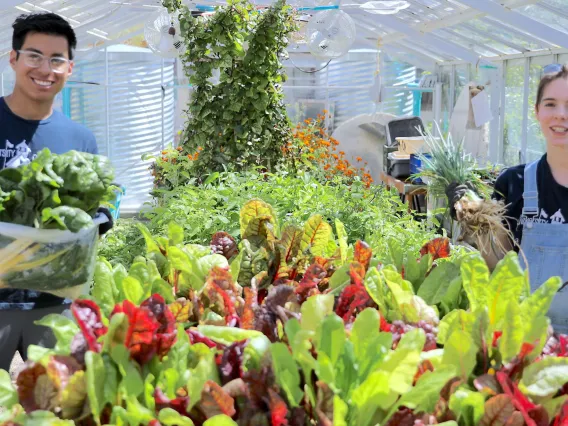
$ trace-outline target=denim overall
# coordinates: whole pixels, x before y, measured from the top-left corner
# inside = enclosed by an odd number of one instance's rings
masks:
[[[549,278],[555,276],[560,276],[563,282],[568,281],[568,224],[542,223],[527,222],[523,226],[521,248],[525,255],[529,266],[529,270],[531,290],[533,292]],[[538,217],[539,213],[537,177],[537,167],[538,161],[526,165],[524,173],[524,189],[523,196],[524,204],[521,214],[527,217]],[[556,332],[568,333],[568,287],[557,293],[551,305],[548,315]],[[521,260],[522,265],[525,260]]]

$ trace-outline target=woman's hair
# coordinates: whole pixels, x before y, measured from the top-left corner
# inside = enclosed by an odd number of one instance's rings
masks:
[[[538,88],[537,93],[536,104],[535,104],[537,111],[538,109],[543,96],[545,88],[552,82],[557,79],[563,78],[568,80],[568,63],[561,66],[561,69],[557,72],[546,74],[541,78]]]
[[[65,19],[58,15],[53,13],[32,13],[30,14],[20,15],[14,22],[12,26],[13,28],[12,46],[13,50],[21,50],[26,38],[27,34],[32,33],[38,33],[65,37],[68,42],[68,51],[69,59],[73,59],[73,52],[77,45],[77,41],[75,33],[72,27]]]

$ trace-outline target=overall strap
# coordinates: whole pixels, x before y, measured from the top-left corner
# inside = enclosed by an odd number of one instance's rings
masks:
[[[539,211],[538,198],[537,173],[537,168],[539,160],[525,165],[524,176],[524,186],[522,215],[537,215]]]

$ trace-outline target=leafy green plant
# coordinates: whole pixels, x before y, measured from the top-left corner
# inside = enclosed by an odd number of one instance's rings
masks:
[[[205,19],[194,19],[187,7],[179,8],[181,35],[188,48],[182,59],[191,84],[194,88],[188,110],[190,116],[182,136],[183,155],[192,154],[199,146],[204,148],[194,166],[196,177],[208,172],[223,170],[224,165],[231,164],[238,169],[246,169],[257,164],[272,169],[282,156],[281,148],[291,137],[290,125],[283,100],[282,83],[285,77],[280,59],[287,44],[286,36],[294,27],[290,9],[283,0],[275,2],[268,9],[260,11],[248,0],[231,0],[227,6],[218,7],[213,15]],[[217,84],[212,83],[213,72],[219,70],[219,80]]]

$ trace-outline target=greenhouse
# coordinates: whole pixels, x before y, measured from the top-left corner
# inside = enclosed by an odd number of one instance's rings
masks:
[[[0,426],[27,425],[383,426],[568,425],[568,137],[568,0],[0,0]]]

